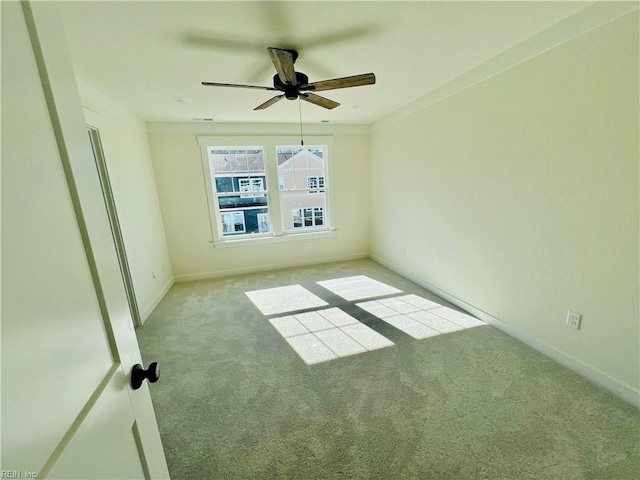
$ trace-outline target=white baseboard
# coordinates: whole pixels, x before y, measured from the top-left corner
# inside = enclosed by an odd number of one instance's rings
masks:
[[[144,309],[140,311],[140,320],[143,325],[144,323],[167,293],[174,283],[174,279],[170,279],[164,287],[160,290],[156,296]]]
[[[636,390],[630,386],[591,366],[576,358],[534,338],[514,327],[446,292],[403,271],[392,263],[387,261],[376,255],[370,254],[371,259],[436,295],[505,333],[582,376],[591,382],[607,390],[616,396],[635,406],[640,408],[640,391]]]
[[[323,258],[319,259],[315,258],[311,258],[296,262],[284,263],[270,264],[218,271],[195,274],[175,276],[174,279],[177,282],[184,282],[202,280],[252,273],[256,273],[265,271],[278,270],[289,268],[314,265],[344,261],[348,261],[371,258],[368,253],[358,253],[349,255]]]

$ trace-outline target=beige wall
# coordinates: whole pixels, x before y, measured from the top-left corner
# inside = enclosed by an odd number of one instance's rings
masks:
[[[90,85],[78,78],[78,84],[83,106],[96,114],[100,134],[125,246],[138,306],[142,320],[146,319],[173,283],[173,274],[165,237],[155,180],[150,154],[145,124],[126,110],[114,103]]]
[[[368,182],[362,180],[368,170],[368,133],[362,128],[347,130],[338,128],[333,134],[327,130],[315,131],[310,125],[304,134],[334,135],[331,160],[334,180],[331,184],[335,203],[335,236],[310,240],[305,239],[269,244],[214,248],[212,238],[201,152],[196,138],[200,135],[295,135],[296,130],[289,126],[262,126],[149,124],[149,141],[172,266],[176,280],[186,280],[280,267],[362,257],[367,255],[369,248],[369,198]],[[312,242],[312,248],[308,248],[308,242]]]
[[[434,286],[491,315],[533,339],[636,391],[640,385],[639,330],[639,232],[638,15],[636,11],[568,42],[396,122],[376,127],[372,133],[371,195],[372,200],[371,249],[376,257],[406,275]],[[582,313],[582,328],[577,332],[564,325],[568,309]]]
[[[337,231],[333,237],[311,240],[311,250],[306,239],[265,245],[213,248],[200,148],[197,142],[198,135],[293,135],[299,130],[292,125],[146,124],[163,221],[154,220],[154,231],[163,222],[172,265],[166,268],[178,281],[371,255],[423,285],[431,285],[498,320],[534,342],[560,354],[564,364],[579,365],[637,393],[640,386],[639,266],[638,117],[638,15],[637,11],[587,33],[460,92],[451,94],[426,107],[419,101],[405,118],[396,113],[369,128],[326,125],[308,128],[307,135],[333,135],[332,177]],[[144,151],[139,121],[114,119],[113,139],[122,135]],[[583,313],[583,327],[577,332],[563,325],[568,309]],[[139,174],[150,203],[154,198],[148,170]],[[125,181],[120,188],[130,188],[122,198],[134,198],[134,189]],[[148,274],[150,263],[142,262],[138,279]],[[135,231],[137,213],[130,216],[128,231]],[[123,161],[118,178],[124,179],[128,168]],[[134,133],[119,132],[129,121]]]

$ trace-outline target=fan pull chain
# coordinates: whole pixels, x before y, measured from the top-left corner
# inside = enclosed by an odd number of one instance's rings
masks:
[[[301,101],[299,97],[298,96],[299,108],[300,130],[301,146],[304,146],[303,138],[302,125],[301,103]]]

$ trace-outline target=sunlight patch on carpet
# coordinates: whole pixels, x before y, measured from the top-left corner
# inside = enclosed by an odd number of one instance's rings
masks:
[[[260,290],[245,292],[247,296],[264,315],[269,315],[295,311],[324,306],[329,304],[300,285],[287,286]]]
[[[402,291],[378,281],[363,275],[355,276],[316,282],[320,285],[346,300],[351,301],[398,293],[402,293]]]
[[[408,295],[358,303],[356,305],[366,311],[379,318],[398,329],[416,339],[422,339],[478,326],[485,325],[485,323],[469,315],[412,294]]]
[[[309,365],[367,352],[394,345],[394,343],[349,315],[340,309],[335,307],[326,309],[275,318],[268,320],[284,338],[305,363]]]

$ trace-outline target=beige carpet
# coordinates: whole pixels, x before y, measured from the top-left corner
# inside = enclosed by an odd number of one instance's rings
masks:
[[[640,478],[640,411],[486,324],[416,340],[370,312],[320,286],[317,282],[362,275],[402,291],[382,298],[413,294],[449,307],[447,303],[371,261],[356,261],[175,285],[138,333],[145,363],[160,361],[163,377],[150,387],[172,479],[635,479]],[[337,308],[394,344],[308,366],[270,321],[284,314],[264,315],[244,293],[292,285],[299,285],[328,304],[322,308]],[[419,317],[438,324],[427,309]]]

